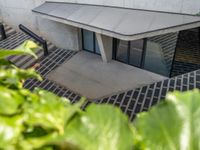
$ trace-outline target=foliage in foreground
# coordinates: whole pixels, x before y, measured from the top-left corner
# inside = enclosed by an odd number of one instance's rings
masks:
[[[79,150],[131,150],[136,149],[143,150],[170,150],[195,150],[200,149],[200,123],[199,119],[200,113],[200,95],[198,90],[183,93],[175,92],[167,95],[167,99],[151,109],[150,111],[139,114],[134,123],[129,123],[127,117],[119,109],[109,105],[100,105],[92,104],[87,107],[85,111],[81,110],[80,108],[84,102],[84,98],[78,103],[72,105],[67,99],[59,97],[49,92],[37,88],[32,92],[23,88],[23,81],[29,78],[36,78],[40,80],[42,79],[33,69],[23,70],[17,68],[4,58],[10,55],[23,54],[30,54],[36,57],[33,51],[39,47],[29,40],[16,50],[4,50],[0,51],[0,138],[0,149],[19,150],[29,150],[36,149],[49,150],[56,149]]]

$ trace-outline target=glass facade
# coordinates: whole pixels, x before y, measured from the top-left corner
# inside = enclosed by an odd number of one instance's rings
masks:
[[[114,39],[116,44],[115,48],[116,50],[116,56],[114,56],[114,59],[119,61],[122,62],[126,63],[130,65],[137,66],[135,67],[139,67],[141,66],[141,62],[143,50],[144,40],[142,39],[143,40],[129,41],[124,41],[122,40]]]
[[[116,55],[117,53],[116,59],[122,62],[127,63],[128,63],[128,42],[126,41],[118,40],[117,43],[117,51]]]
[[[174,58],[177,41],[178,37],[178,33],[168,33],[170,34],[166,34],[153,37],[147,39],[146,50],[144,66],[144,69],[169,77],[171,73],[172,69],[173,60]]]
[[[140,40],[130,41],[124,41],[116,39],[114,39],[113,46],[113,55],[114,53],[113,59],[117,60],[124,63],[137,67],[156,73],[164,76],[169,77],[172,69],[172,65],[175,53],[176,46],[178,35],[178,33],[170,33],[168,34],[162,35]]]
[[[95,53],[99,54],[100,56],[101,54],[98,42],[97,41],[97,40],[95,36]]]
[[[135,41],[131,41],[130,44],[130,62],[129,60],[130,65],[131,65],[135,66],[140,67],[142,62],[142,56],[143,52],[144,40],[137,40]]]
[[[160,74],[165,76],[169,76],[169,71],[168,73],[167,65],[164,59],[164,57],[162,51],[162,47],[157,43],[149,41],[147,41],[146,52],[145,58],[144,69]]]
[[[171,77],[170,76],[172,68],[172,65],[175,53],[176,46],[178,35],[178,33],[168,33],[170,34],[166,34],[153,37],[149,38],[132,41],[125,41],[117,39],[113,39],[113,59],[127,64],[156,73],[167,77]],[[100,51],[98,43],[96,38],[95,33],[87,30],[82,30],[83,44],[83,50],[85,50],[100,55]]]
[[[96,38],[95,33],[87,30],[82,30],[82,40],[83,50],[98,54],[100,55],[100,51],[98,43]]]
[[[86,50],[91,51],[91,53],[94,49],[93,34],[94,33],[87,30],[83,30],[83,38],[84,36],[83,41],[83,49]]]

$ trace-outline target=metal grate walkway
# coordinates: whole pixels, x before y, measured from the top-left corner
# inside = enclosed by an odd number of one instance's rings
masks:
[[[192,72],[182,75],[169,79],[146,86],[125,92],[98,100],[96,100],[96,103],[107,103],[120,107],[124,113],[125,112],[130,118],[131,121],[135,118],[136,114],[140,112],[149,110],[152,106],[158,103],[166,97],[167,92],[176,90],[180,91],[184,91],[191,90],[195,88],[199,88],[200,90],[200,70]]]

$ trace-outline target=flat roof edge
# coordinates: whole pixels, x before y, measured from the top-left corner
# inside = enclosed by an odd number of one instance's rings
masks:
[[[104,29],[88,25],[89,24],[85,24],[78,22],[77,22],[70,20],[65,19],[60,17],[54,16],[47,14],[43,13],[33,10],[32,11],[38,15],[51,20],[62,23],[66,24],[80,28],[81,28],[92,31],[97,33],[102,34],[113,37],[124,40],[135,40],[150,37],[159,35],[169,33],[176,32],[180,31],[197,27],[200,27],[200,21],[193,22],[176,26],[174,26],[166,28],[150,31],[136,34],[130,34],[132,35],[126,34],[124,34],[118,33]]]

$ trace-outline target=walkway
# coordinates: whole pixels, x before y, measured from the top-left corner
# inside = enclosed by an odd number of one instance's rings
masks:
[[[47,78],[59,84],[69,88],[78,93],[92,100],[116,93],[130,89],[134,89],[140,87],[159,81],[166,79],[165,77],[134,67],[116,61],[112,61],[108,63],[104,63],[99,55],[97,55],[84,51],[79,52],[72,58],[68,61],[60,66],[54,71],[47,76]]]

